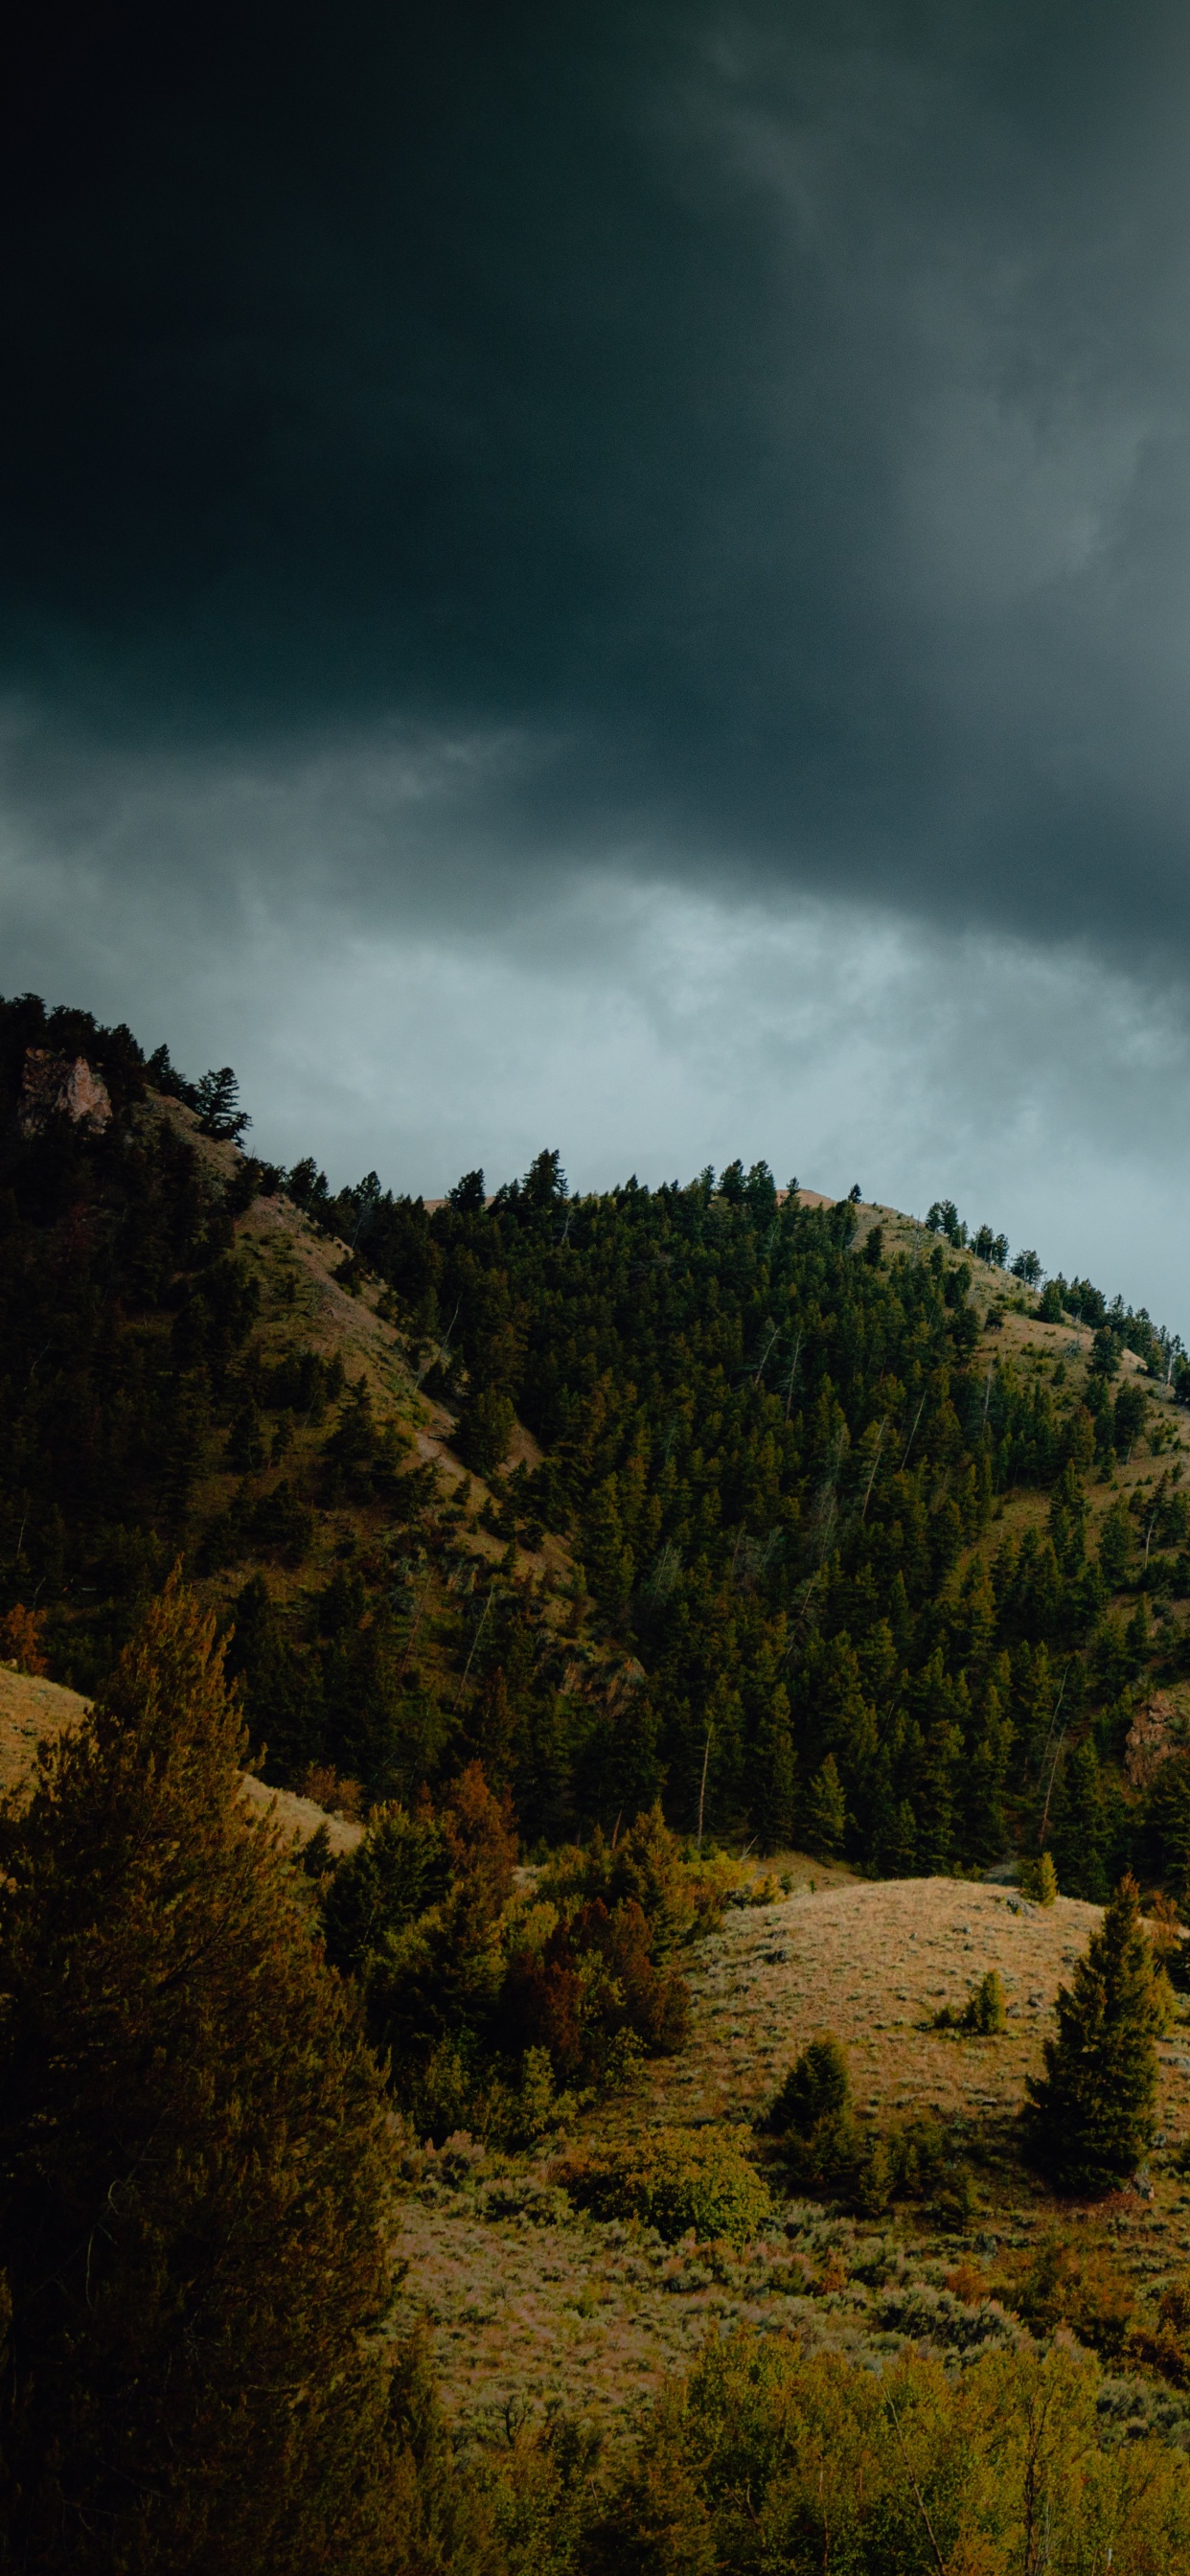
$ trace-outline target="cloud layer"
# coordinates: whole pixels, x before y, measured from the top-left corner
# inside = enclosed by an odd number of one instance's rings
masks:
[[[463,903],[493,776],[513,762],[508,744],[399,742],[385,733],[266,764],[160,754],[64,769],[0,818],[0,907],[16,928],[8,947],[9,983],[36,983],[53,956],[52,997],[86,994],[102,1016],[129,1018],[147,1047],[166,1033],[182,1065],[235,1061],[263,1153],[288,1162],[313,1149],[338,1181],[375,1166],[392,1186],[436,1195],[478,1161],[494,1183],[524,1169],[543,1143],[560,1144],[573,1186],[609,1186],[632,1171],[654,1183],[741,1155],[835,1193],[851,1186],[921,1213],[937,1194],[1039,1248],[1047,1267],[1083,1271],[1185,1329],[1190,1220],[1182,1110],[1190,1036],[1181,989],[1107,969],[1090,948],[923,926],[856,897],[707,891],[632,862],[526,878],[510,865],[482,876],[483,899]]]
[[[307,14],[255,0],[190,28],[157,12],[43,13],[27,39],[4,166],[10,237],[3,597],[5,983],[114,996],[139,1028],[250,1072],[263,1132],[427,1188],[481,1155],[502,1171],[554,1136],[580,1178],[684,1169],[740,1149],[923,1202],[944,1184],[1069,1266],[1083,1260],[1174,1310],[1182,1271],[1167,1212],[1181,1190],[1190,791],[1190,386],[1186,23],[1173,7],[879,0],[572,10],[443,6],[419,26],[358,0]]]

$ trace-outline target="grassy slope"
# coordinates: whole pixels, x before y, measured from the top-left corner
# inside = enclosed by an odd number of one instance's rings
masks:
[[[0,1798],[20,1790],[30,1771],[38,1744],[79,1722],[90,1704],[80,1694],[40,1677],[34,1678],[0,1664]],[[243,1779],[243,1795],[250,1808],[271,1816],[283,1833],[294,1835],[303,1844],[325,1825],[331,1850],[336,1856],[356,1848],[364,1833],[361,1824],[324,1811],[312,1801],[291,1792],[272,1790],[248,1773]]]
[[[1026,2071],[1038,2071],[1053,2000],[1099,1910],[1064,1898],[1053,1909],[1010,1912],[1004,1890],[948,1880],[839,1884],[846,1874],[792,1855],[799,1892],[774,1908],[729,1912],[722,1935],[697,1956],[693,2040],[682,2058],[652,2066],[643,2103],[610,2107],[582,2124],[596,2138],[637,2117],[677,2124],[750,2115],[815,2028],[831,2026],[850,2048],[857,2101],[878,2117],[929,2111],[1008,2142]],[[722,2280],[673,2250],[617,2241],[620,2232],[579,2220],[543,2228],[530,2217],[482,2218],[485,2167],[454,2188],[431,2163],[406,2198],[400,2250],[410,2266],[406,2308],[428,2307],[447,2401],[463,2425],[497,2429],[509,2414],[559,2398],[610,2427],[626,2421],[664,2373],[686,2361],[711,2324],[736,2320],[798,2328],[855,2352],[880,2341],[880,2294],[854,2278],[829,2286],[861,2256],[863,2232],[810,2210],[792,2264],[783,2221]],[[908,2227],[909,2268],[930,2293],[960,2268],[997,2288],[1006,2264],[1044,2230],[1054,2204],[1011,2162],[996,2160],[981,2173],[984,2255]],[[1150,2200],[1132,2196],[1079,2220],[1084,2240],[1154,2292],[1190,2258],[1190,2192],[1157,2160]],[[1010,1361],[1026,1378],[1064,1368],[1067,1386],[1082,1391],[1094,1335],[1088,1327],[1040,1322],[1005,1274],[973,1260],[973,1295],[984,1319],[979,1348],[985,1366]],[[1190,1421],[1168,1392],[1145,1381],[1152,1408],[1146,1442],[1089,1493],[1088,1549],[1109,1506],[1187,1464]],[[994,1965],[1008,1994],[1010,2031],[1001,2041],[969,2042],[916,2027]],[[1190,2034],[1177,2030],[1163,2047],[1160,2125],[1172,2145],[1190,2137]],[[998,1500],[988,1532],[958,1567],[1048,1519],[1049,1495],[1029,1490]],[[925,1257],[937,1239],[901,1212],[871,1203],[858,1210],[857,1246],[874,1223],[883,1225],[885,1250]],[[1126,1354],[1120,1375],[1140,1375],[1140,1363]],[[1190,1611],[1174,1603],[1167,1616],[1180,1626]]]
[[[790,2328],[858,2355],[929,2331],[929,2315],[904,2322],[905,2299],[929,2306],[949,2281],[952,2332],[978,2340],[980,2303],[1008,2285],[1054,2217],[1054,2202],[1014,2163],[1010,2129],[1028,2071],[1038,2070],[1053,2000],[1099,1911],[1066,1899],[1047,1910],[1019,1907],[1012,1891],[954,1880],[824,1884],[820,1865],[789,1856],[800,1886],[778,1905],[729,1911],[722,1932],[695,1954],[693,2037],[684,2056],[650,2067],[644,2096],[586,2116],[579,2129],[592,2143],[635,2124],[749,2120],[801,2044],[824,2024],[848,2042],[858,2104],[882,2118],[919,2112],[966,2123],[988,2156],[977,2168],[981,2211],[967,2239],[941,2236],[925,2215],[863,2227],[805,2204],[777,2204],[771,2229],[737,2260],[665,2247],[625,2229],[554,2217],[527,2185],[548,2183],[548,2157],[507,2180],[507,2161],[411,2160],[398,2247],[409,2268],[399,2313],[429,2312],[446,2403],[463,2428],[492,2433],[523,2410],[561,2401],[611,2430],[627,2424],[664,2373],[684,2363],[708,2330],[734,2321]],[[1190,2257],[1190,2197],[1162,2154],[1154,2159],[1151,2200],[1131,2192],[1073,2219],[1079,2242],[1154,2294]],[[919,2027],[945,2002],[957,2005],[988,1966],[999,1968],[1009,2000],[1009,2033],[979,2042]],[[1179,2028],[1162,2047],[1160,2123],[1170,2148],[1190,2137],[1190,2035]],[[519,2188],[526,2208],[499,2213]]]

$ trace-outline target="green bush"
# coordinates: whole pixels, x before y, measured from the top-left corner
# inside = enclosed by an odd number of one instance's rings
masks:
[[[1051,1854],[1046,1850],[1039,1855],[1022,1861],[1019,1874],[1020,1893],[1029,1900],[1048,1907],[1055,1901],[1059,1891],[1055,1867]]]
[[[989,2036],[1002,2034],[1006,2028],[1006,2005],[1004,1991],[998,1972],[990,1969],[971,1991],[967,2003],[958,2015],[949,2007],[942,2008],[933,2018],[931,2026],[939,2030],[956,2029],[968,2035]]]
[[[755,2237],[772,2210],[768,2189],[729,2129],[709,2129],[694,2133],[664,2130],[566,2162],[559,2168],[558,2179],[576,2203],[600,2219],[638,2219],[671,2243],[692,2230],[700,2240],[725,2239],[739,2246]]]
[[[973,1991],[963,2014],[961,2026],[967,2032],[981,2036],[999,2035],[1006,2030],[1006,2007],[1004,1991],[998,1972],[992,1969],[985,1974]]]
[[[905,2576],[927,2570],[1014,2576],[1019,2569],[1112,2569],[1112,2576],[1145,2576],[1190,2565],[1190,2468],[1176,2450],[1149,2437],[1119,2444],[1096,2413],[1102,2383],[1094,2363],[1060,2344],[1046,2355],[997,2350],[950,2376],[939,2359],[912,2352],[878,2375],[784,2338],[738,2334],[708,2341],[688,2378],[663,2390],[611,2493],[592,2491],[583,2576],[623,2576],[623,2571],[683,2571],[685,2576],[846,2568],[851,2576]]]

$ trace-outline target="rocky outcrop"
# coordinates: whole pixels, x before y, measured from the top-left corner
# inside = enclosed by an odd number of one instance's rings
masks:
[[[53,1114],[63,1114],[90,1134],[101,1134],[112,1121],[111,1101],[103,1079],[84,1057],[71,1058],[49,1050],[32,1048],[26,1050],[17,1116],[21,1133],[28,1137],[41,1131]]]
[[[1127,1737],[1124,1760],[1125,1775],[1130,1787],[1144,1789],[1165,1760],[1174,1752],[1184,1750],[1187,1739],[1186,1713],[1178,1696],[1171,1692],[1157,1691],[1136,1711]]]

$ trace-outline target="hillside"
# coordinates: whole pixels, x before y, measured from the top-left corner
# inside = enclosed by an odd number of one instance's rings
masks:
[[[282,1174],[248,1155],[227,1069],[193,1086],[121,1032],[26,1001],[0,1006],[0,1622],[0,1761],[15,1783],[39,1733],[78,1716],[176,1559],[220,1623],[251,1731],[250,1800],[315,1849],[302,1888],[333,1965],[355,1981],[388,2078],[402,2170],[396,2327],[428,2313],[448,2415],[485,2435],[557,2400],[615,2429],[713,2325],[785,2326],[868,2360],[923,2338],[951,2357],[1068,2320],[1119,2373],[1118,2415],[1186,2437],[1182,2350],[1157,2304],[1190,2250],[1179,2160],[1189,2141],[1181,2025],[1162,2049],[1159,2149],[1137,2187],[1072,2218],[1021,2165],[1014,2120],[1059,1988],[1120,1871],[1190,1898],[1189,1378],[1176,1344],[1084,1280],[1029,1284],[987,1227],[968,1245],[952,1208],[917,1219],[734,1168],[679,1187],[572,1195],[553,1152],[494,1196],[475,1171],[437,1204],[391,1197],[374,1174],[335,1196],[311,1161]],[[797,2196],[763,2132],[763,2112],[794,2057],[823,2028],[847,2046],[858,2120],[896,2140],[918,2180],[878,2212]],[[772,2212],[735,2248],[585,2215],[567,2164],[664,2139],[727,2141],[773,2188]],[[982,2041],[930,2026],[994,1967],[1008,1995],[1006,2032]],[[1031,1909],[1013,1889],[1019,1859],[1044,1847],[1058,1866],[1058,1905]]]
[[[90,1704],[77,1693],[39,1677],[28,1676],[10,1666],[0,1665],[0,1799],[19,1793],[30,1775],[39,1745],[81,1722]],[[325,1832],[328,1850],[336,1858],[359,1847],[364,1829],[357,1821],[323,1810],[312,1801],[287,1791],[271,1789],[250,1773],[243,1774],[241,1795],[257,1814],[271,1819],[282,1835],[304,1847],[320,1831]]]
[[[809,1864],[793,1860],[797,1891],[765,1908],[732,1909],[697,1958],[692,2036],[683,2055],[652,2067],[644,2095],[588,2114],[579,2131],[588,2147],[664,2125],[697,2135],[709,2121],[743,2124],[761,2109],[805,2039],[827,2026],[848,2044],[859,2103],[876,2124],[925,2118],[943,2130],[951,2155],[975,2157],[978,2208],[965,2233],[931,2207],[868,2224],[806,2200],[778,2200],[771,2223],[747,2249],[694,2248],[569,2213],[550,2184],[550,2156],[525,2169],[465,2141],[413,2162],[397,2248],[410,2268],[397,2319],[429,2312],[445,2400],[463,2428],[497,2436],[511,2417],[561,2401],[610,2429],[629,2426],[665,2374],[686,2367],[709,2329],[785,2330],[858,2359],[887,2355],[908,2335],[950,2353],[1012,2343],[1011,2307],[1040,2295],[1055,2234],[1053,2201],[1016,2158],[1013,2133],[1026,2073],[1039,2071],[1041,2032],[1098,1911],[1070,1900],[1035,1909],[1004,1890],[936,1880],[816,1887]],[[1188,2268],[1190,2204],[1174,2159],[1190,2139],[1189,2040],[1181,2027],[1163,2044],[1158,2127],[1164,2144],[1140,2190],[1061,2214],[1078,2247],[1072,2272],[1059,2261],[1049,2321],[1064,2315],[1110,2355]],[[988,1967],[998,1968],[1008,1995],[1009,2030],[1001,2039],[973,2041],[927,2027],[943,2002],[959,2006]],[[1190,2409],[1132,2376],[1117,2383],[1119,2412],[1137,2426],[1165,2415],[1190,2440]]]
[[[2,1610],[33,1608],[52,1676],[87,1693],[98,1684],[140,1600],[176,1555],[221,1613],[268,1780],[349,1804],[441,1786],[475,1755],[513,1802],[529,1847],[632,1813],[659,1793],[675,1826],[772,1849],[798,1843],[889,1875],[990,1866],[1044,1832],[1069,1892],[1099,1899],[1126,1859],[1176,1891],[1190,1862],[1190,1781],[1179,1733],[1190,1665],[1186,1365],[1146,1318],[1062,1278],[1043,1293],[946,1235],[880,1206],[777,1186],[761,1166],[666,1189],[571,1197],[554,1153],[491,1198],[475,1173],[435,1206],[389,1196],[374,1175],[335,1197],[311,1162],[281,1176],[243,1152],[238,1117],[117,1031],[27,1002],[2,1006],[0,1067],[6,1098],[0,1204]],[[54,1106],[44,1067],[74,1063],[108,1106]]]

